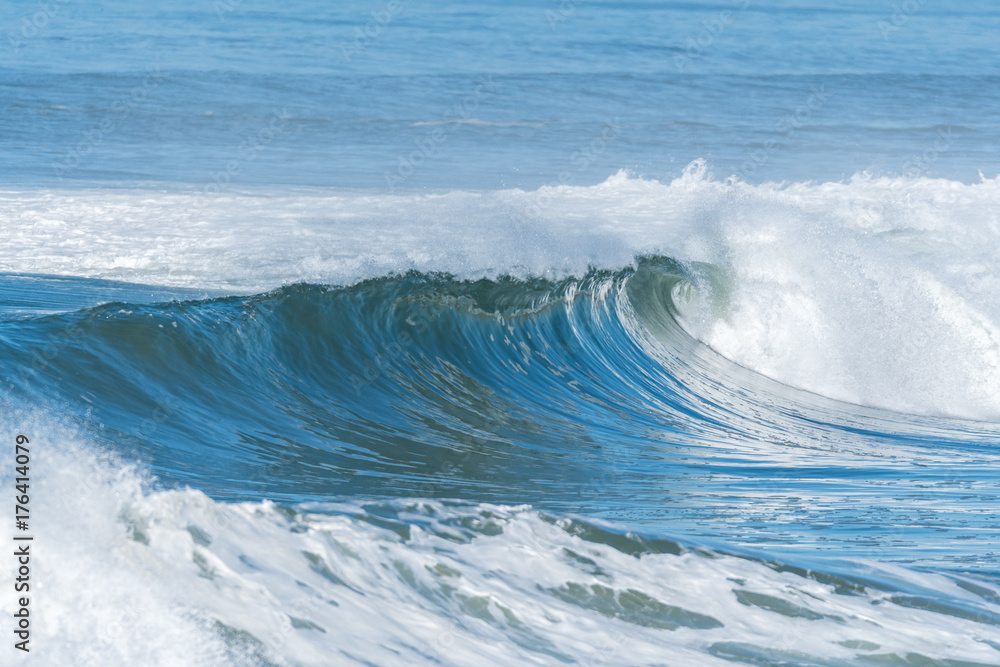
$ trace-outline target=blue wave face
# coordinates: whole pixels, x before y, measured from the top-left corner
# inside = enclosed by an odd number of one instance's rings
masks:
[[[299,284],[255,296],[185,299],[189,294],[91,281],[6,277],[25,301],[58,285],[75,285],[80,302],[132,298],[45,316],[7,311],[1,357],[12,400],[21,405],[85,406],[69,413],[89,436],[149,464],[164,485],[192,485],[224,501],[274,499],[291,504],[357,497],[453,498],[476,503],[529,504],[540,509],[622,520],[730,544],[781,545],[783,549],[996,572],[988,533],[998,501],[995,480],[986,473],[997,460],[995,446],[1000,430],[986,423],[901,415],[843,404],[768,380],[726,360],[688,335],[675,319],[698,282],[710,288],[712,267],[686,267],[670,258],[645,257],[632,270],[593,272],[583,279],[458,281],[443,275],[416,274],[372,280],[344,288]]]

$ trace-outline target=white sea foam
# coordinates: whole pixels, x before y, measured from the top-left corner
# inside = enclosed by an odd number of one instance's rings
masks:
[[[249,293],[296,281],[344,283],[410,269],[449,272],[459,277],[583,274],[590,266],[614,268],[631,264],[637,254],[657,253],[719,266],[731,286],[726,295],[700,284],[702,302],[715,301],[716,308],[691,311],[685,321],[690,331],[729,359],[787,384],[846,401],[911,413],[939,414],[989,420],[1000,418],[1000,220],[1000,179],[964,184],[945,180],[856,177],[845,183],[750,184],[712,178],[698,161],[679,179],[666,184],[619,174],[598,185],[545,187],[537,191],[458,192],[396,195],[302,189],[212,196],[170,190],[24,191],[0,193],[0,271],[100,277],[162,285],[213,288]]]
[[[581,539],[577,522],[549,519],[531,508],[395,502],[382,507],[383,522],[363,519],[373,509],[347,505],[289,511],[270,503],[223,504],[195,490],[152,491],[137,471],[105,459],[67,433],[36,425],[33,491],[32,654],[8,651],[9,663],[72,666],[418,664],[626,664],[727,665],[725,658],[756,647],[776,663],[805,662],[808,655],[849,662],[861,655],[911,655],[994,663],[1000,654],[994,621],[1000,608],[984,598],[998,593],[984,583],[971,593],[944,576],[874,566],[862,573],[922,589],[918,602],[905,604],[890,591],[835,592],[835,584],[773,569],[756,560],[695,549],[681,553],[626,554],[602,540]],[[926,601],[943,599],[965,612],[934,611]],[[0,552],[0,572],[13,572],[11,549]],[[2,595],[0,614],[11,619],[13,596]]]

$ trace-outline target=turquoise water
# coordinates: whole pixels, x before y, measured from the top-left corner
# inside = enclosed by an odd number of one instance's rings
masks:
[[[986,2],[951,8],[916,0],[893,4],[566,2],[505,4],[213,2],[91,4],[55,1],[5,8],[0,23],[0,370],[0,432],[32,439],[32,527],[37,537],[32,654],[2,648],[5,664],[86,665],[572,664],[701,665],[1000,665],[1000,475],[1000,257],[996,9]],[[13,453],[3,448],[0,486],[13,486]]]

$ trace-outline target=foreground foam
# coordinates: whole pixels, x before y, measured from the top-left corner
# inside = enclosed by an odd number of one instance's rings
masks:
[[[912,664],[945,658],[986,665],[1000,661],[1000,643],[993,640],[1000,625],[1000,590],[985,582],[862,564],[810,568],[632,534],[610,526],[518,507],[432,502],[370,502],[290,508],[268,503],[218,504],[197,490],[156,491],[139,471],[97,454],[91,446],[37,441],[35,493],[37,548],[34,643],[47,665],[160,665],[503,664],[588,662],[598,664],[722,664],[734,659],[760,664]],[[0,566],[11,572],[12,556],[4,552]],[[73,435],[62,432],[59,441],[73,443]],[[0,613],[12,613],[7,595]]]

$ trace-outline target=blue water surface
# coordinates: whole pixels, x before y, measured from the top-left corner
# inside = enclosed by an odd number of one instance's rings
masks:
[[[838,180],[866,170],[879,174],[917,174],[971,181],[996,174],[1000,88],[999,10],[987,1],[947,5],[917,0],[905,2],[607,2],[577,1],[432,3],[412,0],[268,3],[251,0],[86,3],[59,0],[32,4],[6,3],[0,22],[0,112],[5,120],[0,146],[0,181],[28,185],[169,182],[205,188],[228,178],[234,185],[307,184],[379,190],[534,187],[555,183],[594,184],[621,169],[656,180],[674,177],[692,160],[705,157],[718,177],[736,174],[745,180]]]

